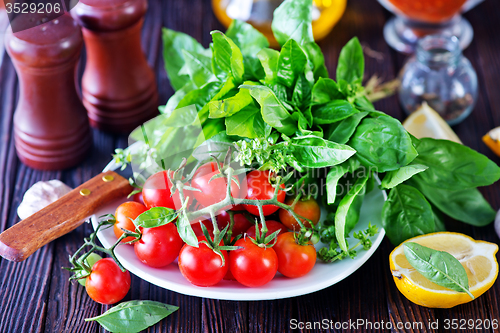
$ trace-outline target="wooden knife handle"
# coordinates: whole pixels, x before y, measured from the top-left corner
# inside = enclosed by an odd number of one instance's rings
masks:
[[[11,261],[19,262],[24,260],[37,250],[46,244],[70,232],[79,226],[100,207],[118,198],[127,196],[133,189],[125,178],[112,171],[108,171],[93,178],[73,190],[45,208],[16,224],[0,234],[0,256]]]

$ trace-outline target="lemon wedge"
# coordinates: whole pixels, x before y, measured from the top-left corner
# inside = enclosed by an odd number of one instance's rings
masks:
[[[493,129],[486,134],[482,139],[485,144],[497,155],[500,156],[500,127],[496,127],[498,128]]]
[[[403,125],[406,130],[417,138],[427,137],[437,139],[444,139],[456,142],[462,144],[460,139],[442,117],[425,102],[423,102],[419,109],[412,113],[403,123]]]
[[[469,289],[476,299],[489,289],[494,283],[498,275],[499,267],[495,255],[498,250],[498,245],[483,241],[476,241],[470,237],[459,233],[445,232],[439,232],[415,237],[406,241],[416,243],[433,249],[450,253],[459,261],[466,270],[469,281]],[[419,305],[434,308],[450,308],[454,306],[472,301],[472,299],[468,294],[454,291],[440,286],[428,280],[411,266],[405,256],[402,243],[392,251],[389,258],[392,275],[397,287],[402,294],[411,301]]]

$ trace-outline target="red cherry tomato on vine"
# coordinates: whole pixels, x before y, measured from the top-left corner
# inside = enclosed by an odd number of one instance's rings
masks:
[[[296,242],[293,232],[288,232],[279,236],[276,243],[273,247],[278,258],[278,271],[285,276],[292,278],[300,277],[306,275],[314,266],[316,262],[316,251],[311,242],[306,245],[301,245]]]
[[[232,274],[237,281],[246,286],[251,287],[256,287],[264,285],[273,279],[277,271],[278,265],[278,259],[275,251],[271,248],[262,248],[256,245],[248,238],[241,238],[234,244],[243,248],[231,251],[230,250],[229,259],[229,266]]]
[[[104,304],[113,304],[118,302],[124,298],[130,289],[131,279],[129,271],[122,272],[116,263],[110,258],[105,258],[98,261],[93,265],[91,274],[86,278],[85,287],[90,298],[99,303]]]
[[[213,176],[220,174],[216,162],[210,162],[201,166],[195,173],[191,182],[191,187],[201,190],[199,191],[193,191],[194,198],[203,206],[206,207],[222,201],[226,198],[227,186],[227,177],[212,179]],[[235,198],[240,198],[240,189],[235,181],[232,179],[231,186],[231,195]],[[226,209],[231,208],[231,206],[223,208]]]
[[[252,226],[252,223],[246,218],[244,214],[234,214],[233,219],[234,219],[234,223],[232,231],[232,236],[236,236],[244,233],[248,228]],[[219,229],[222,230],[228,225],[230,224],[230,218],[229,214],[225,211],[216,216]]]
[[[142,191],[138,193],[137,193],[132,196],[133,201],[134,201],[141,204],[145,206],[145,205],[143,197]]]
[[[312,221],[315,226],[320,218],[320,208],[318,204],[315,199],[311,198],[304,200],[299,200],[294,207],[293,211],[297,214]],[[279,214],[280,219],[283,224],[290,230],[300,230],[300,226],[297,221],[290,212],[286,210],[280,209]],[[302,219],[301,220],[305,227],[311,228],[312,227],[309,222]],[[287,205],[292,205],[294,198],[289,198],[285,201]]]
[[[244,211],[245,209],[244,205],[240,204],[238,205],[236,205],[231,208],[232,211]]]
[[[224,266],[221,257],[201,241],[206,240],[205,237],[198,237],[199,244],[198,248],[185,244],[180,252],[178,261],[180,270],[183,276],[191,283],[197,286],[206,287],[214,285],[221,281],[226,274],[228,269],[228,258],[227,251],[221,251],[225,259],[225,263]]]
[[[172,184],[168,178],[167,171],[160,171],[147,179],[143,187],[142,193],[145,204],[148,209],[155,207],[166,207],[172,209],[178,209],[182,207],[179,195],[179,191],[176,191],[172,196],[170,191]],[[194,195],[188,190],[183,190],[184,196],[189,197],[188,208],[191,203]],[[171,177],[173,172],[169,170]]]
[[[269,182],[270,172],[269,170],[264,171],[254,170],[247,174],[247,190],[246,199],[259,200],[265,200],[272,199],[274,195],[275,189]],[[272,205],[263,205],[263,211],[265,216],[269,215],[277,211],[279,207]],[[249,212],[253,214],[258,216],[259,212],[257,206],[251,205],[244,205],[245,209]],[[279,190],[277,198],[279,202],[284,202],[286,194],[285,191]],[[281,184],[280,188],[285,188],[285,184]]]
[[[211,221],[206,219],[200,222],[192,223],[191,226],[196,236],[204,236],[201,226],[201,222],[205,226],[209,234],[209,235],[213,236],[213,232],[214,228],[212,223]]]
[[[153,228],[143,228],[142,232],[142,236],[140,240],[134,243],[134,250],[137,257],[145,264],[151,267],[159,268],[168,265],[176,259],[184,243],[179,235],[176,227],[174,223],[169,223],[165,225]]]
[[[267,220],[269,221],[266,221],[266,226],[268,229],[267,236],[272,234],[273,233],[278,230],[282,230],[277,234],[279,235],[283,234],[287,232],[287,228],[282,224],[276,221],[271,220]],[[249,228],[246,232],[247,236],[255,238],[256,236],[256,228],[254,224],[253,226]],[[260,223],[259,225],[259,229],[261,227]]]
[[[129,201],[121,204],[115,211],[115,217],[116,221],[113,228],[114,233],[117,238],[121,237],[124,232],[121,228],[134,232],[135,230],[135,226],[132,220],[134,220],[141,214],[147,210],[145,206],[139,203],[133,201]],[[121,242],[125,243],[134,240],[134,237],[125,237]]]

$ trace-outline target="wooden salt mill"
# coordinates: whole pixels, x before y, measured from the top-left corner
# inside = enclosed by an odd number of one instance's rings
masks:
[[[91,135],[86,111],[80,100],[76,88],[75,73],[83,42],[80,28],[68,13],[58,18],[35,27],[15,33],[9,28],[5,37],[6,48],[15,66],[20,82],[20,92],[19,101],[14,116],[14,136],[17,153],[21,161],[32,168],[50,170],[71,167],[81,162],[91,147]]]
[[[82,83],[83,102],[88,112],[89,119],[92,126],[103,130],[115,132],[129,132],[158,113],[158,96],[155,76],[148,64],[141,48],[141,29],[147,7],[147,0],[80,0],[72,11],[73,16],[82,27],[87,53],[87,62]]]

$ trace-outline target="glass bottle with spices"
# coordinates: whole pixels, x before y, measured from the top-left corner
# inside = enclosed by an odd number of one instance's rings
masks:
[[[466,118],[472,111],[476,101],[478,92],[477,75],[469,60],[462,55],[458,37],[442,35],[429,35],[418,42],[416,54],[410,58],[403,68],[400,75],[401,83],[399,94],[400,102],[408,114],[416,110],[423,102],[427,102],[429,106],[439,113],[444,120],[451,125],[457,124]]]

